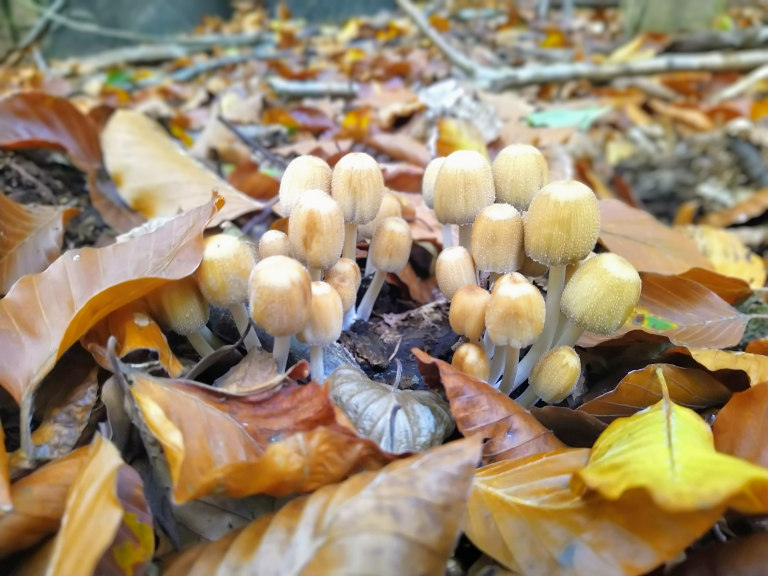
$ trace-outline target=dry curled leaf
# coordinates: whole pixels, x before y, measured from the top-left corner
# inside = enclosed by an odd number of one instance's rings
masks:
[[[437,393],[426,390],[401,390],[394,386],[370,380],[362,371],[350,365],[342,365],[334,371],[328,379],[331,397],[349,418],[361,435],[373,440],[383,449],[392,453],[419,452],[440,444],[454,430],[454,423],[447,403]]]
[[[768,209],[768,190],[764,189],[756,192],[747,199],[729,208],[715,212],[708,213],[700,218],[697,223],[718,227],[726,227],[735,224],[742,224],[765,213]]]
[[[753,386],[762,382],[768,381],[768,357],[758,354],[709,348],[675,347],[667,350],[667,355],[671,357],[678,355],[688,356],[699,365],[713,373],[721,371],[728,371],[734,373],[742,372],[746,378],[746,385],[743,384],[743,380],[738,382],[732,382],[733,379],[721,375],[717,377],[734,389],[742,389],[748,386]]]
[[[746,391],[735,393],[730,400],[718,414],[712,426],[715,442],[715,446],[717,450],[749,461],[768,468],[768,383],[763,382],[753,386]]]
[[[25,206],[12,201],[0,192],[0,297],[8,292],[12,284],[24,275],[40,272],[60,255],[64,230],[68,222],[80,212],[76,209],[41,205],[37,206]]]
[[[263,204],[241,193],[197,162],[178,147],[156,122],[138,112],[127,110],[118,110],[110,118],[101,136],[101,140],[106,166],[116,184],[120,194],[130,207],[149,219],[164,216],[173,216],[179,212],[191,209],[207,202],[212,192],[217,191],[225,200],[224,208],[208,224],[214,226],[243,214],[262,209]]]
[[[261,517],[245,528],[231,533],[217,542],[193,547],[167,563],[162,572],[168,576],[190,576],[242,574],[269,576],[364,574],[442,574],[460,531],[465,506],[480,448],[478,440],[468,439],[449,443],[415,456],[392,463],[380,471],[359,473],[342,483],[321,488],[309,496],[292,500],[275,514]]]
[[[483,448],[483,462],[488,463],[517,458],[560,448],[564,446],[552,433],[538,422],[535,418],[512,399],[485,383],[454,369],[450,364],[432,357],[419,349],[411,349],[419,362],[419,369],[428,384],[440,382],[445,389],[458,430],[466,436],[478,435],[487,440]]]

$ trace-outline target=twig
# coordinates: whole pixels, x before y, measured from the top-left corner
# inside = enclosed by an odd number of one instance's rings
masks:
[[[147,62],[160,62],[182,58],[190,54],[195,49],[179,45],[147,44],[106,50],[90,56],[81,57],[75,60],[61,62],[56,68],[75,68],[80,75],[91,73],[123,64],[131,64]]]
[[[708,101],[712,103],[717,103],[726,100],[735,98],[747,91],[753,86],[764,79],[768,78],[768,63],[754,70],[747,75],[736,82],[728,86],[711,96]]]
[[[25,49],[35,42],[47,29],[53,14],[58,13],[64,6],[67,0],[56,0],[48,6],[31,29],[25,35],[15,47],[14,49],[3,57],[2,61],[10,66],[15,65],[21,57]]]
[[[224,117],[220,115],[216,118],[225,126],[242,142],[248,146],[261,165],[265,160],[275,168],[284,171],[288,164],[286,160],[276,155],[264,147],[261,143],[254,139],[249,138],[243,134],[241,130]]]
[[[289,80],[277,77],[271,77],[267,81],[272,90],[280,96],[291,98],[318,97],[329,97],[352,98],[358,95],[359,85],[354,82],[331,82],[309,81],[299,81]]]
[[[750,27],[724,31],[706,31],[696,33],[676,39],[669,44],[664,51],[665,53],[680,52],[699,52],[715,50],[736,49],[752,49],[765,46],[768,42],[768,27]]]

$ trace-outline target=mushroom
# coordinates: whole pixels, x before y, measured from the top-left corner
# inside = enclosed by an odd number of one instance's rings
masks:
[[[473,343],[464,343],[455,350],[451,363],[453,367],[462,372],[483,381],[487,382],[490,375],[490,371],[489,360],[483,347]]]
[[[344,315],[343,325],[343,329],[347,329],[353,324],[356,317],[355,306],[358,292],[361,282],[361,275],[360,270],[356,262],[347,258],[340,258],[333,267],[327,270],[325,276],[325,281],[336,289],[341,298]]]
[[[247,243],[229,234],[217,234],[205,238],[202,260],[195,273],[195,278],[204,297],[211,305],[225,307],[230,310],[239,333],[246,334],[245,341],[246,350],[261,346],[254,330],[250,329],[249,317],[244,304],[248,299],[248,279],[256,261],[253,248]]]
[[[382,221],[374,233],[370,248],[372,261],[376,269],[368,289],[360,303],[357,314],[358,318],[367,321],[370,317],[375,301],[383,285],[387,272],[395,273],[401,271],[407,263],[410,255],[412,244],[412,239],[410,227],[404,219],[397,217],[390,217]]]
[[[366,224],[359,225],[357,229],[359,237],[367,240],[371,239],[376,228],[381,221],[388,217],[402,217],[402,205],[399,199],[395,193],[387,191],[383,195],[381,204],[375,218]],[[374,268],[370,258],[370,252],[369,250],[364,273],[366,277],[374,273]]]
[[[297,261],[289,257],[277,255],[266,258],[255,266],[249,278],[248,292],[251,316],[255,322],[274,338],[272,353],[280,373],[285,372],[290,345],[290,337],[301,330],[309,317],[311,296],[311,279],[305,268]]]
[[[444,226],[443,238],[447,238],[445,228],[453,224],[459,225],[459,244],[468,250],[471,250],[470,241],[472,224],[482,209],[494,202],[495,192],[491,165],[485,157],[477,151],[467,150],[458,150],[446,157],[436,176],[434,187],[434,210],[437,218]]]
[[[549,172],[546,160],[541,152],[533,146],[524,144],[513,144],[502,149],[496,157],[492,165],[496,194],[496,201],[512,205],[521,212],[527,210],[535,193],[549,182]]]
[[[261,237],[259,241],[258,250],[259,261],[271,256],[278,255],[290,256],[291,252],[290,243],[287,234],[279,230],[267,230]]]
[[[357,227],[374,219],[381,205],[384,188],[384,183],[382,171],[375,159],[368,154],[356,152],[343,156],[334,167],[332,177],[332,196],[340,205],[345,223],[343,256],[354,260],[356,256]]]
[[[570,395],[575,388],[581,374],[581,364],[579,356],[571,346],[558,346],[547,352],[535,365],[528,378],[528,388],[516,400],[521,406],[528,408],[536,404],[539,398],[549,404],[555,404],[560,402]]]
[[[451,300],[456,292],[463,286],[472,284],[473,286],[477,284],[475,265],[473,258],[467,249],[461,246],[456,246],[443,249],[438,256],[436,262],[436,277],[438,286],[447,299]]]
[[[431,160],[425,168],[422,180],[422,194],[425,205],[430,209],[434,209],[434,188],[437,175],[445,160],[445,157],[438,157]],[[446,248],[452,244],[448,243],[442,247]]]
[[[295,205],[304,191],[318,189],[330,194],[332,173],[330,166],[321,158],[310,155],[303,155],[295,158],[289,163],[284,172],[280,182],[279,195],[280,203],[285,214],[290,216]]]
[[[289,222],[288,237],[293,257],[307,265],[312,280],[321,280],[323,270],[330,268],[337,262],[341,255],[344,238],[344,223],[341,210],[337,202],[326,193],[320,190],[310,190],[303,193],[294,207]]]
[[[338,339],[342,331],[343,310],[341,297],[338,293],[330,284],[320,281],[314,281],[311,286],[311,299],[309,316],[304,326],[296,335],[299,340],[309,345],[311,379],[317,382],[323,382],[325,377],[324,366],[323,349]]]
[[[486,308],[491,297],[490,293],[482,287],[470,284],[462,287],[455,293],[450,303],[449,322],[452,330],[459,335],[466,336],[469,341],[477,344],[481,341],[485,328],[485,318]]]
[[[523,224],[522,217],[516,208],[508,204],[496,203],[484,208],[476,218],[472,228],[471,241],[472,252],[477,271],[491,272],[491,283],[501,274],[505,274],[516,271],[524,261],[523,236]]]

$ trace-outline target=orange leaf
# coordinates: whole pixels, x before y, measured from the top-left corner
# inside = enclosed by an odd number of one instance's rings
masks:
[[[359,142],[364,141],[371,131],[372,120],[374,117],[374,110],[368,107],[364,107],[351,110],[345,115],[342,121],[338,138],[350,138]]]
[[[695,409],[702,409],[720,405],[726,402],[731,395],[730,390],[709,374],[701,370],[678,367],[670,364],[651,364],[642,369],[629,372],[619,383],[615,389],[579,406],[579,410],[596,416],[605,421],[610,421],[616,418],[631,415],[658,402],[663,396],[659,379],[656,374],[657,368],[662,370],[668,387],[670,399],[679,404]]]
[[[209,225],[215,226],[226,220],[231,220],[243,214],[262,209],[263,204],[246,196],[195,161],[177,146],[155,121],[140,113],[129,110],[118,110],[110,118],[102,134],[102,144],[107,168],[117,186],[119,193],[129,206],[147,218],[175,216],[179,211],[188,210],[206,203],[214,190],[226,200],[223,209],[213,217]]]
[[[450,25],[450,21],[444,17],[436,13],[434,13],[429,16],[429,24],[439,32],[444,33],[449,31],[451,27]]]
[[[545,38],[540,43],[540,47],[545,48],[563,48],[568,46],[569,44],[566,34],[560,29],[550,27],[545,30]]]
[[[99,365],[108,370],[112,370],[112,365],[107,353],[107,343],[111,335],[116,338],[116,352],[118,357],[122,358],[138,350],[148,350],[156,352],[160,363],[171,376],[176,377],[180,375],[183,370],[183,366],[171,351],[166,338],[159,326],[152,318],[145,304],[140,301],[134,301],[113,312],[90,330],[81,340],[81,345],[90,352]]]
[[[478,435],[487,440],[483,447],[483,463],[489,463],[518,458],[560,448],[564,446],[553,434],[538,422],[535,418],[512,399],[485,383],[454,369],[450,364],[432,357],[415,347],[412,351],[419,363],[419,369],[427,383],[440,381],[445,389],[457,427],[465,436]]]
[[[757,191],[747,199],[727,209],[709,213],[699,218],[698,223],[705,224],[717,227],[725,227],[737,224],[742,224],[751,219],[756,218],[768,211],[768,189],[762,189]],[[768,99],[764,102],[768,103]]]
[[[366,144],[377,150],[386,154],[394,159],[412,163],[423,167],[427,165],[432,158],[426,146],[414,138],[410,136],[400,133],[386,133],[382,132],[370,135],[367,139]]]
[[[275,514],[262,516],[244,528],[230,533],[217,542],[198,545],[170,560],[162,569],[166,576],[185,576],[189,574],[234,574],[247,573],[268,575],[297,574],[442,574],[459,534],[473,474],[480,450],[479,442],[469,439],[452,442],[412,457],[394,462],[377,472],[362,472],[340,484],[325,487],[306,497],[292,500]]]
[[[749,461],[768,468],[768,383],[763,382],[753,386],[746,391],[733,394],[730,400],[718,414],[712,426],[717,450]]]
[[[699,131],[710,131],[714,129],[714,122],[708,117],[706,113],[692,106],[670,104],[653,98],[649,103],[650,108],[656,113],[671,119],[678,121]]]
[[[689,356],[698,364],[713,373],[722,370],[734,372],[742,372],[746,377],[746,386],[754,386],[762,382],[768,381],[768,357],[761,355],[708,348],[676,347],[668,350],[667,355],[675,355],[679,354]],[[744,388],[743,381],[734,385]]]
[[[768,115],[768,99],[759,99],[754,101],[751,107],[750,112],[750,118],[756,122],[762,119]]]
[[[60,257],[44,272],[23,277],[0,302],[0,347],[4,352],[0,357],[0,384],[14,400],[22,404],[22,424],[30,421],[33,394],[37,385],[66,350],[100,320],[127,303],[136,300],[168,280],[189,276],[197,268],[202,256],[202,232],[215,211],[215,201],[211,200],[205,205],[180,215],[152,230],[129,240],[102,248],[86,248],[70,251]],[[28,444],[28,426],[21,424],[22,442]],[[34,458],[32,446],[23,445],[25,452]]]
[[[384,163],[380,164],[384,178],[385,186],[395,191],[410,193],[421,193],[421,191],[424,168],[420,166],[399,162],[401,163]]]
[[[230,184],[250,197],[259,200],[269,200],[278,194],[279,190],[279,182],[271,176],[260,171],[259,167],[255,162],[248,161],[237,166],[233,172],[229,175],[228,180]]]
[[[667,274],[678,274],[695,267],[711,269],[711,264],[698,250],[694,242],[685,235],[662,224],[645,211],[633,208],[616,199],[600,200],[601,220],[600,241],[605,247],[629,260],[637,270]]]
[[[76,209],[41,205],[27,206],[16,203],[0,192],[0,296],[7,293],[12,284],[24,275],[35,273],[43,270],[60,255],[64,229],[69,221],[80,212]]]
[[[290,383],[282,388],[238,395],[203,386],[190,381],[177,381],[134,375],[130,391],[146,425],[163,448],[172,478],[174,499],[180,503],[211,494],[237,497],[260,493],[279,495],[312,491],[323,485],[339,481],[361,467],[379,468],[394,457],[381,452],[375,443],[359,437],[337,423],[327,389],[314,383],[303,386]]]
[[[458,150],[475,150],[488,157],[488,151],[482,133],[473,124],[466,120],[446,117],[447,118],[440,118],[437,123],[438,133],[436,145],[436,151],[438,156],[447,156],[451,153]]]
[[[98,167],[102,160],[97,128],[93,122],[66,99],[42,93],[28,92],[15,94],[0,100],[0,148],[14,149],[27,148],[50,148],[66,152],[74,165],[85,172]]]
[[[699,268],[691,268],[690,270],[678,275],[678,277],[687,279],[698,283],[715,293],[728,303],[732,305],[739,304],[754,294],[752,289],[746,281],[741,279],[730,276],[726,276],[710,270]]]

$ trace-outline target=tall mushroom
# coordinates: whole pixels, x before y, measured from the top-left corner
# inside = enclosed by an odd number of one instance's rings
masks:
[[[581,372],[581,364],[579,356],[571,346],[559,346],[547,352],[535,365],[528,378],[529,382],[528,387],[516,400],[521,406],[528,408],[532,406],[541,398],[545,403],[552,404],[559,403],[572,393],[578,382]]]
[[[318,189],[330,194],[332,173],[330,166],[321,158],[310,155],[303,155],[295,158],[289,163],[284,172],[280,182],[279,195],[280,203],[286,215],[290,215],[301,194],[306,191]]]
[[[525,256],[523,245],[523,223],[521,214],[511,204],[495,203],[483,209],[473,223],[471,238],[472,254],[478,272],[491,272],[491,284],[499,275],[517,271],[522,264]]]
[[[309,316],[304,326],[296,335],[299,340],[309,345],[310,351],[310,367],[312,380],[322,383],[325,377],[324,361],[323,352],[325,347],[333,343],[339,338],[342,329],[343,311],[341,298],[337,291],[328,283],[320,281],[314,281],[311,286],[311,299]]]
[[[492,167],[496,192],[496,201],[512,205],[518,210],[522,212],[527,210],[535,193],[549,182],[549,173],[546,160],[541,152],[533,146],[524,144],[512,144],[502,149],[495,158]]]
[[[313,280],[321,280],[323,271],[333,266],[340,259],[344,237],[344,223],[341,210],[337,202],[326,193],[320,190],[311,190],[303,193],[294,207],[289,220],[288,238],[293,256],[306,265]]]

